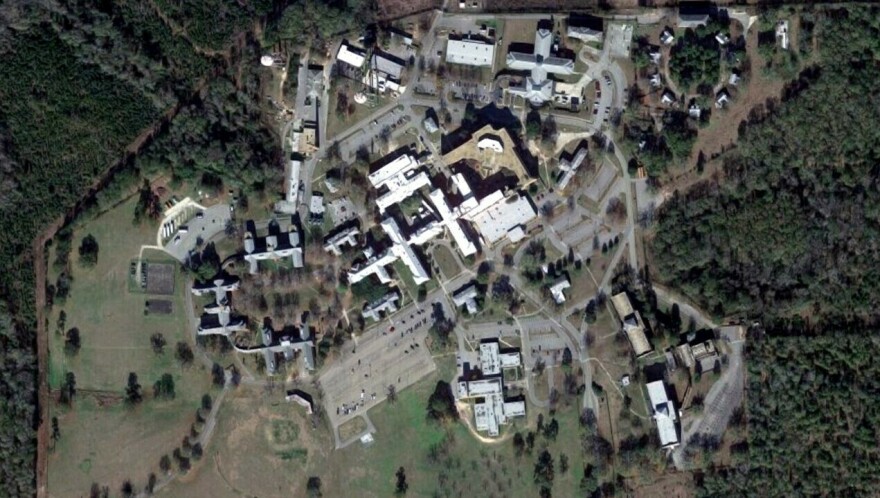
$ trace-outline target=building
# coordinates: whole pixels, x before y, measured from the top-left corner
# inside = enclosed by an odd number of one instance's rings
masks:
[[[678,420],[677,412],[673,403],[668,398],[665,385],[662,380],[647,383],[648,396],[650,400],[652,416],[656,422],[661,448],[671,449],[679,444],[678,428],[676,427]]]
[[[380,167],[368,175],[368,179],[379,194],[376,200],[380,213],[384,213],[387,208],[404,200],[421,188],[430,185],[430,179],[426,173],[422,171],[419,162],[411,152],[406,151]]]
[[[702,112],[702,111],[699,106],[696,102],[693,102],[689,107],[688,112],[690,117],[696,119],[700,119]]]
[[[367,57],[362,49],[351,46],[347,41],[343,40],[337,53],[337,61],[342,62],[358,69],[362,68]]]
[[[457,40],[453,39],[448,40],[446,50],[446,62],[449,63],[491,68],[494,66],[495,46],[493,42],[485,41],[481,39],[471,38]]]
[[[480,233],[487,245],[493,245],[506,238],[512,244],[524,239],[526,232],[525,226],[537,217],[537,211],[528,196],[516,194],[506,198],[501,191],[495,191],[479,201],[478,206],[464,214],[463,218],[472,222]]]
[[[566,37],[578,39],[584,42],[601,42],[603,38],[604,23],[602,18],[590,15],[573,15],[568,18]]]
[[[323,246],[324,250],[338,256],[342,256],[342,248],[345,244],[351,247],[357,247],[358,243],[357,237],[358,237],[360,233],[357,226],[350,226],[328,236],[325,240]]]
[[[312,396],[298,389],[293,389],[286,392],[285,400],[288,402],[293,402],[305,408],[307,414],[313,414],[313,400]]]
[[[548,78],[549,74],[560,75],[571,75],[574,71],[575,65],[573,60],[550,55],[553,43],[553,33],[548,29],[539,27],[536,33],[533,53],[509,52],[506,61],[509,69],[529,72],[529,76],[519,85],[512,85],[507,89],[512,94],[521,96],[529,102],[534,107],[542,106],[553,98],[554,92],[554,81]]]
[[[228,295],[239,288],[240,280],[233,276],[220,277],[209,282],[195,282],[190,291],[195,295],[200,296],[214,294],[214,303],[205,306],[197,330],[197,335],[219,335],[228,336],[231,332],[247,330],[247,320],[243,317],[233,316]]]
[[[479,358],[480,368],[479,372],[467,372],[464,365],[458,382],[457,397],[460,400],[474,399],[474,406],[475,426],[478,431],[486,432],[491,437],[498,437],[500,426],[508,423],[513,417],[524,417],[526,413],[525,401],[521,399],[509,399],[504,397],[504,370],[518,368],[521,364],[521,356],[518,350],[501,350],[499,342],[490,340],[481,342],[479,352]],[[475,373],[480,378],[468,380]]]
[[[677,361],[683,366],[688,369],[693,368],[700,373],[704,373],[712,371],[720,360],[718,353],[712,340],[709,340],[695,344],[686,343],[676,347],[674,351]]]
[[[478,311],[478,306],[476,300],[479,294],[476,286],[473,282],[460,288],[453,293],[453,301],[455,306],[459,308],[463,306],[467,309],[468,314],[475,315]]]
[[[664,90],[661,96],[661,103],[667,105],[673,104],[676,100],[676,96],[672,91],[668,89],[664,89]]]
[[[652,75],[649,80],[650,84],[652,88],[659,88],[663,86],[663,84],[661,76],[659,72]]]
[[[717,42],[718,42],[720,46],[724,46],[728,44],[730,42],[730,38],[728,34],[722,32],[718,32],[720,33],[717,33],[715,38]]]
[[[586,159],[588,154],[588,149],[585,145],[581,145],[572,158],[564,157],[560,158],[559,164],[560,174],[557,180],[557,190],[563,191],[574,177],[578,169]]]
[[[776,38],[780,46],[784,50],[788,50],[789,45],[789,41],[788,20],[781,20],[777,23],[775,32]]]
[[[399,292],[393,291],[386,294],[382,297],[370,303],[366,304],[361,314],[366,318],[370,318],[374,321],[379,321],[383,316],[387,316],[397,311],[400,297]]]
[[[741,78],[739,73],[737,70],[733,70],[728,80],[728,83],[732,86],[737,86]]]
[[[397,57],[377,50],[373,54],[371,58],[370,65],[371,70],[384,75],[394,81],[400,82],[402,73],[406,66],[405,62]]]
[[[725,107],[729,103],[730,99],[730,95],[727,89],[723,88],[716,94],[715,106],[720,109]]]
[[[566,298],[563,291],[571,286],[569,279],[567,277],[563,277],[555,282],[549,287],[549,291],[556,304],[560,305],[566,302]]]
[[[414,40],[412,34],[401,29],[393,27],[389,27],[387,30],[392,38],[400,40],[403,44],[407,46],[411,46]]]
[[[646,337],[644,324],[639,313],[634,310],[626,292],[622,292],[610,298],[622,324],[622,326],[637,358],[646,355],[652,351],[652,347]]]
[[[668,27],[663,29],[660,35],[660,41],[665,45],[671,45],[674,43],[675,39],[674,33],[672,29]]]
[[[692,3],[684,3],[680,4],[679,9],[678,21],[677,26],[680,28],[695,28],[707,24],[710,18],[711,8],[709,4],[700,2],[694,2]]]
[[[291,227],[289,232],[285,233],[280,232],[270,226],[270,234],[264,237],[259,237],[251,230],[246,231],[244,242],[245,253],[244,258],[250,265],[249,270],[252,275],[258,273],[258,262],[268,260],[277,261],[289,257],[294,268],[300,268],[304,266],[300,234],[295,228]]]
[[[429,116],[423,120],[423,125],[425,130],[430,134],[438,132],[439,130],[438,124],[434,118]]]
[[[265,361],[267,373],[271,375],[277,372],[277,354],[282,355],[285,361],[294,361],[295,353],[299,353],[302,359],[303,365],[308,371],[312,371],[316,368],[315,363],[315,350],[314,343],[310,328],[307,324],[303,324],[298,330],[286,330],[279,332],[265,325],[262,330],[263,345],[249,350],[262,353]],[[297,335],[291,335],[297,331]]]
[[[309,205],[309,222],[312,224],[323,224],[325,209],[324,202],[324,195],[318,192],[312,192]]]

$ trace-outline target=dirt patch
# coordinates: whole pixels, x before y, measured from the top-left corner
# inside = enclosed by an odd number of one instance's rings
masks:
[[[340,441],[345,441],[363,432],[367,427],[366,421],[361,417],[357,417],[344,423],[338,427]]]
[[[655,478],[650,484],[637,487],[632,489],[632,496],[635,498],[651,498],[661,496],[668,498],[687,498],[693,496],[693,476],[689,473],[683,472],[679,473],[668,474]]]
[[[147,300],[145,304],[147,314],[171,314],[173,311],[173,302],[169,300]]]
[[[174,265],[168,264],[147,263],[144,267],[144,273],[146,280],[146,289],[148,294],[165,295],[172,295],[174,292]]]
[[[439,8],[443,3],[439,0],[378,0],[379,19],[384,20],[399,19],[417,13]]]

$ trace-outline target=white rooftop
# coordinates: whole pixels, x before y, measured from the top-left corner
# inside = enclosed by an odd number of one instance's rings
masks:
[[[344,62],[352,66],[359,68],[362,67],[366,57],[357,49],[348,45],[347,43],[343,42],[337,54],[337,60]]]
[[[495,45],[491,43],[487,43],[480,40],[449,40],[447,43],[446,62],[451,63],[478,66],[486,66],[490,67],[493,65],[495,50]]]
[[[652,414],[657,424],[659,439],[663,448],[672,447],[678,444],[678,437],[675,425],[677,418],[676,411],[672,402],[668,399],[665,386],[662,380],[659,380],[646,384],[651,405]]]

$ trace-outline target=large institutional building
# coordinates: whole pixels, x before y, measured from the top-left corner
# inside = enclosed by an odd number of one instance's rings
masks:
[[[492,437],[497,437],[500,432],[500,426],[509,423],[510,419],[527,415],[525,401],[521,399],[509,399],[505,397],[503,374],[504,370],[515,369],[521,366],[521,356],[519,350],[502,351],[497,341],[486,341],[480,344],[479,358],[481,378],[473,380],[465,380],[469,373],[463,371],[458,383],[457,396],[460,400],[474,399],[474,412],[476,429],[487,433]],[[462,367],[467,369],[466,365]]]
[[[534,107],[539,107],[552,100],[556,83],[548,76],[553,75],[570,75],[574,73],[575,65],[574,60],[550,55],[553,47],[553,33],[548,29],[539,27],[536,33],[533,53],[509,52],[506,61],[509,68],[514,70],[529,71],[529,74],[520,85],[511,85],[508,90],[512,94],[521,96],[530,102]]]

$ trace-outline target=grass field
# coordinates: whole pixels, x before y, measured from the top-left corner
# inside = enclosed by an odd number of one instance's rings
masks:
[[[173,313],[144,315],[145,300],[156,297],[140,292],[129,292],[129,275],[132,258],[136,258],[141,244],[155,241],[155,226],[132,226],[135,200],[130,200],[75,228],[70,265],[73,279],[69,296],[63,305],[56,304],[50,316],[50,385],[57,389],[66,371],[75,373],[78,391],[73,410],[63,406],[52,406],[52,414],[59,417],[61,437],[49,461],[49,488],[51,496],[78,496],[86,494],[92,482],[106,484],[115,492],[126,477],[142,484],[150,471],[155,471],[160,457],[173,451],[188,431],[202,395],[210,390],[210,375],[200,363],[184,370],[174,358],[174,343],[188,338],[180,271],[175,263],[175,294],[161,299],[172,301]],[[74,357],[64,353],[64,337],[56,332],[58,316],[62,308],[67,316],[64,331],[75,326],[81,331],[82,347]],[[85,234],[93,234],[99,245],[98,263],[86,270],[77,261],[76,248]],[[144,403],[134,408],[127,407],[121,399],[129,372],[136,372],[145,395]],[[176,396],[172,401],[152,400],[151,386],[166,371],[174,377]],[[150,335],[161,331],[167,342],[165,353],[157,356],[151,349]],[[161,252],[151,251],[144,255],[154,261],[165,261]]]
[[[434,250],[432,254],[434,259],[440,270],[443,276],[447,280],[457,275],[462,271],[455,257],[447,246],[438,245]]]
[[[137,257],[141,244],[155,243],[155,226],[132,226],[132,219],[136,200],[132,199],[77,228],[74,233],[70,266],[72,279],[70,294],[63,304],[56,304],[50,317],[50,346],[50,385],[57,389],[65,371],[75,372],[78,386],[83,389],[121,391],[129,372],[134,371],[145,379],[155,377],[174,366],[173,353],[157,357],[150,348],[150,336],[156,332],[162,333],[170,346],[185,337],[186,320],[181,278],[175,262],[175,288],[179,291],[166,298],[173,302],[173,314],[144,316],[145,303],[150,296],[141,292],[133,293],[129,291],[129,273],[132,259]],[[81,331],[82,349],[73,357],[63,354],[64,338],[58,334],[56,325],[61,309],[67,314],[65,330],[76,327]],[[91,233],[99,244],[98,263],[92,268],[84,268],[78,263],[76,250],[82,238]],[[143,254],[153,262],[174,261],[159,251],[149,250]]]
[[[323,496],[387,497],[393,495],[396,469],[404,467],[409,486],[407,497],[473,495],[515,497],[535,497],[539,490],[533,482],[533,469],[538,453],[546,447],[554,457],[556,477],[552,489],[554,496],[580,496],[577,489],[584,463],[593,457],[582,453],[577,402],[561,403],[555,416],[559,424],[559,434],[555,441],[536,434],[532,454],[516,456],[509,435],[516,430],[534,429],[539,410],[530,407],[529,422],[523,420],[505,430],[506,438],[496,443],[481,443],[474,438],[463,423],[442,427],[426,420],[426,402],[438,380],[451,377],[454,364],[451,356],[440,360],[438,370],[427,379],[400,393],[396,404],[383,403],[368,412],[376,428],[375,442],[367,446],[356,443],[342,450],[332,451],[332,436],[325,425],[314,430],[300,408],[282,401],[280,392],[241,388],[225,401],[212,444],[196,471],[171,486],[168,496],[306,496],[305,483],[310,476],[321,477]],[[298,447],[308,452],[301,461],[285,460],[271,447],[268,436],[278,418],[294,422],[298,427]],[[448,455],[434,461],[428,457],[431,447],[447,440]],[[569,470],[563,474],[559,461],[561,453],[567,455]],[[548,424],[552,417],[544,410],[544,424]]]

